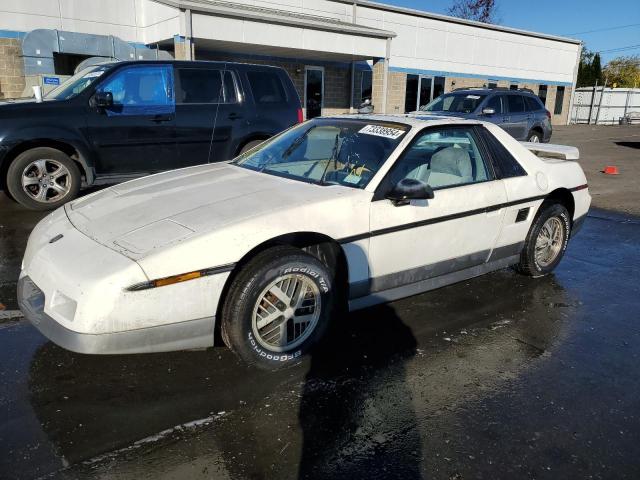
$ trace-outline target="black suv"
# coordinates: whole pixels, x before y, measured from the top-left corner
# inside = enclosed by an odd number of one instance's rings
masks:
[[[54,208],[72,199],[78,194],[81,184],[113,183],[159,171],[230,159],[303,119],[300,101],[291,79],[282,68],[221,62],[142,61],[109,63],[89,67],[79,72],[47,95],[41,103],[32,99],[7,101],[0,104],[0,186],[14,199],[28,208],[44,210]]]

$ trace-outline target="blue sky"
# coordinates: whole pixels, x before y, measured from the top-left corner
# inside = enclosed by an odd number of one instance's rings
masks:
[[[584,40],[588,49],[600,51],[639,44],[634,50],[601,53],[603,63],[619,55],[640,54],[640,4],[640,0],[619,0],[607,2],[591,0],[538,0],[534,1],[512,0],[497,0],[500,25],[551,34],[567,36]],[[444,14],[453,0],[376,0],[385,3]],[[587,33],[579,33],[605,28],[609,30]],[[609,29],[607,28],[632,25],[625,28]]]

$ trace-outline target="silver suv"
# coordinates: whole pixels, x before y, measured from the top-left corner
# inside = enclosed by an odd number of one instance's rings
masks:
[[[552,136],[551,115],[542,102],[531,90],[526,89],[512,90],[504,88],[486,89],[474,88],[470,89],[460,89],[441,95],[428,104],[420,108],[419,113],[426,112],[430,114],[452,116],[487,121],[497,124],[518,140],[534,142],[548,142]]]

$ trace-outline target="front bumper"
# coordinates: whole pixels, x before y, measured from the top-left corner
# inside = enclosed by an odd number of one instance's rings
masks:
[[[215,316],[122,332],[93,334],[76,332],[65,327],[44,312],[45,295],[28,276],[23,276],[18,283],[18,300],[19,306],[25,317],[44,335],[59,346],[75,352],[87,354],[123,354],[161,352],[209,347],[213,345],[215,320]]]

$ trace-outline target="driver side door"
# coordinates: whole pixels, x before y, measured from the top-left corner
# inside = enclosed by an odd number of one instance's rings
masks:
[[[428,128],[419,133],[395,163],[376,191],[370,209],[370,290],[372,294],[399,288],[484,264],[489,260],[500,233],[507,199],[506,191],[502,181],[496,179],[485,149],[473,125]],[[434,190],[434,198],[429,200],[413,200],[408,204],[398,206],[384,197],[394,184],[405,178],[417,179],[429,184]]]

